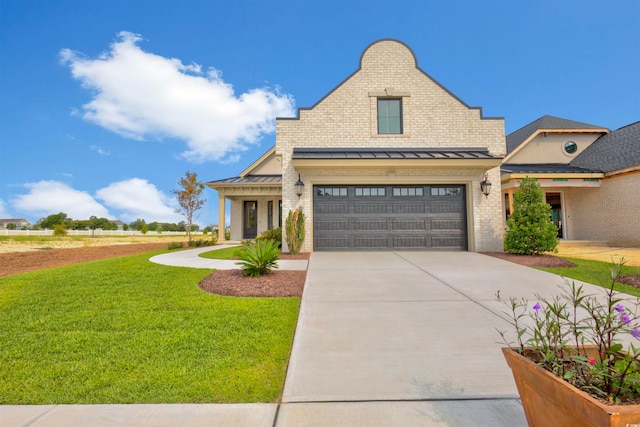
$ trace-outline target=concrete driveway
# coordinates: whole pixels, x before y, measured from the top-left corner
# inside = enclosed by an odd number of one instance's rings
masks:
[[[557,276],[476,253],[460,252],[315,253],[311,257],[304,296],[277,425],[327,425],[343,419],[342,425],[425,425],[460,425],[525,426],[526,422],[511,373],[503,358],[496,328],[505,329],[509,327],[501,314],[504,309],[495,299],[495,293],[534,298],[534,292],[550,295],[558,293],[562,279]],[[368,413],[372,424],[362,423],[362,415]],[[312,424],[305,424],[303,420],[314,420]]]

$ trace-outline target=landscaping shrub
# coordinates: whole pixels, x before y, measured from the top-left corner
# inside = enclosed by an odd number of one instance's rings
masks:
[[[272,240],[278,243],[278,247],[281,248],[282,244],[282,229],[280,228],[275,228],[273,229],[267,230],[262,233],[255,239],[257,240],[261,239]]]
[[[212,246],[216,244],[218,239],[214,237],[210,240],[202,239],[192,240],[188,242],[188,246],[197,248],[200,247]]]
[[[168,250],[173,250],[180,249],[184,248],[184,242],[170,242],[168,245]]]
[[[66,236],[68,233],[66,229],[66,227],[64,223],[61,223],[54,226],[53,236]]]
[[[298,254],[300,251],[305,238],[305,216],[303,212],[298,209],[294,211],[289,211],[286,221],[286,237],[288,249],[291,254]]]
[[[263,274],[270,274],[274,268],[278,267],[277,261],[280,253],[277,242],[273,240],[260,239],[254,242],[250,242],[243,244],[242,249],[238,251],[238,256],[239,260],[236,264],[241,265],[244,275],[248,276],[257,277]]]
[[[531,255],[551,251],[555,251],[558,244],[558,229],[551,221],[551,207],[544,202],[544,195],[536,179],[526,177],[520,183],[519,190],[514,193],[513,212],[507,221],[507,232],[505,238],[505,245],[507,252],[516,254]]]

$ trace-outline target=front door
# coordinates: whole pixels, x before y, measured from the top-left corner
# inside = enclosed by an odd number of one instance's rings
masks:
[[[244,201],[243,229],[243,239],[255,239],[257,236],[257,201]]]
[[[550,192],[545,194],[546,202],[548,204],[551,206],[551,219],[553,223],[557,226],[558,230],[558,238],[563,238],[564,236],[562,202],[561,193],[552,193]]]

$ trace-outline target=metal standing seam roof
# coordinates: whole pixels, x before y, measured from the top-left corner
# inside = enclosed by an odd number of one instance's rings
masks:
[[[282,175],[249,175],[242,177],[234,177],[213,181],[208,182],[207,184],[250,184],[273,185],[281,185],[282,179]]]
[[[293,155],[293,159],[297,160],[308,159],[324,160],[359,159],[367,160],[371,159],[390,160],[405,159],[410,160],[423,159],[427,160],[432,159],[499,159],[503,157],[491,155],[487,149],[482,147],[469,147],[467,148],[355,148],[342,149],[336,148],[294,148]]]
[[[501,167],[501,173],[532,173],[530,174],[539,173],[541,174],[546,173],[556,173],[560,174],[565,173],[583,173],[587,174],[594,173],[600,173],[603,171],[585,168],[564,164],[503,164]]]

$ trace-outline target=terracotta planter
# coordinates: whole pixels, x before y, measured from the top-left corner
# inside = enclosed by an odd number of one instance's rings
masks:
[[[503,348],[503,353],[508,364],[512,371],[522,403],[529,427],[546,427],[557,426],[568,427],[607,426],[640,427],[640,405],[607,405],[571,385],[517,352],[510,348]]]

